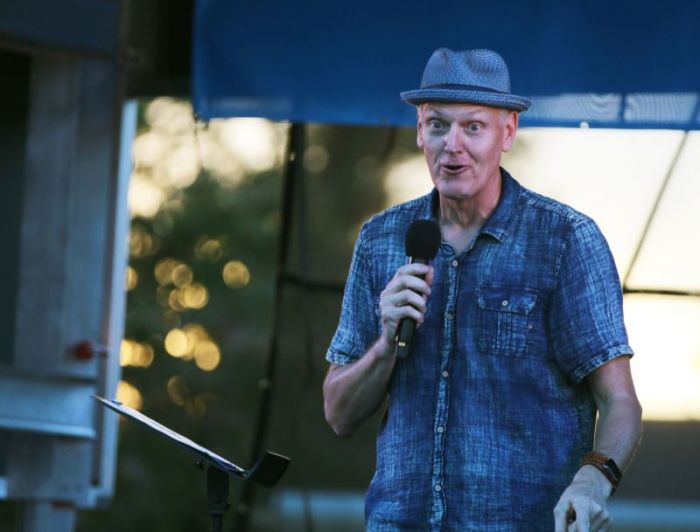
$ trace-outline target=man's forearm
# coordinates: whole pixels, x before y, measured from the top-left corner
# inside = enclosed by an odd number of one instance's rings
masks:
[[[642,427],[641,417],[642,409],[637,397],[632,378],[629,357],[625,356],[616,358],[595,370],[589,377],[589,385],[599,412],[595,435],[595,450],[614,460],[621,470],[625,469],[631,461],[641,439]],[[595,469],[592,465],[586,467]]]
[[[640,442],[642,433],[641,408],[636,396],[625,396],[619,397],[612,397],[605,402],[599,405],[599,417],[596,429],[595,450],[611,458],[617,463],[621,470],[624,470],[631,461]]]
[[[386,394],[387,385],[396,361],[392,346],[381,337],[368,351],[365,355],[355,362],[344,366],[333,366],[329,371],[323,384],[324,402],[324,411],[326,419],[329,424],[338,435],[345,436],[352,434],[361,423],[375,412],[382,403]]]
[[[592,465],[584,465],[579,469],[571,483],[562,495],[554,510],[555,532],[569,531],[568,524],[574,517],[577,523],[575,530],[607,530],[610,525],[610,518],[606,502],[613,490],[613,485],[604,474]],[[598,402],[600,414],[596,430],[595,450],[614,460],[622,470],[630,463],[641,438],[641,408],[634,394],[630,396],[610,396],[604,403]]]
[[[595,450],[614,460],[623,472],[632,459],[641,439],[642,428],[641,421],[641,408],[636,398],[623,396],[610,399],[607,403],[600,404],[600,412],[596,430]],[[613,487],[603,473],[593,466],[587,465],[581,467],[574,478],[574,481],[594,482],[600,485],[600,489],[604,490],[607,497],[612,493]]]
[[[619,357],[595,370],[589,377],[589,384],[599,411],[594,449],[614,460],[623,471],[630,462],[641,439],[641,407],[636,396],[629,365],[629,357]],[[604,473],[592,465],[584,465],[579,469],[571,483],[563,493],[554,509],[555,532],[563,532],[569,529],[568,523],[575,517],[576,530],[607,530],[610,525],[610,517],[607,507],[607,500],[613,489],[612,483]]]
[[[629,465],[640,442],[642,430],[641,417],[641,407],[635,395],[622,394],[617,396],[611,396],[605,401],[599,402],[599,416],[596,431],[594,450],[614,460],[622,471]],[[605,490],[605,495],[609,496],[613,490],[613,486],[603,473],[591,465],[585,465],[580,468],[573,481],[588,479],[587,482],[594,481]]]

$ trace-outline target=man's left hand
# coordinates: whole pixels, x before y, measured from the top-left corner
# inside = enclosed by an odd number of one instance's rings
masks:
[[[570,485],[563,493],[554,509],[555,532],[587,532],[608,531],[612,523],[607,507],[607,500],[611,493],[612,486],[602,473],[590,465],[585,465],[578,471]]]

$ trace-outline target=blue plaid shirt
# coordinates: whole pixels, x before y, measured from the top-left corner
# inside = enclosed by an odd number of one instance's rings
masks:
[[[398,360],[388,387],[388,405],[376,441],[376,469],[366,497],[366,524],[369,531],[423,530],[442,531],[532,531],[553,529],[552,509],[575,473],[582,455],[592,449],[596,407],[585,378],[594,369],[617,356],[631,354],[623,322],[621,289],[614,262],[604,237],[592,220],[564,205],[526,190],[504,171],[501,199],[470,248],[459,254],[443,242],[433,263],[435,275],[424,324],[416,330],[410,357]],[[436,192],[380,213],[364,224],[355,247],[338,328],[325,358],[340,366],[358,360],[381,334],[379,296],[398,268],[405,263],[404,236],[411,221],[436,216],[438,198]]]

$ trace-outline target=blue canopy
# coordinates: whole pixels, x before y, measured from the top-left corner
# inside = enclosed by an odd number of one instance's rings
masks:
[[[416,111],[399,99],[399,91],[417,88],[427,59],[435,48],[493,48],[503,55],[510,68],[513,92],[533,99],[533,107],[522,116],[524,125],[578,125],[584,121],[593,126],[698,129],[700,122],[700,2],[676,0],[659,1],[592,0],[584,2],[562,2],[554,0],[483,2],[446,0],[436,3],[407,0],[357,0],[350,2],[271,0],[261,1],[197,0],[194,33],[193,86],[195,109],[201,117],[257,116],[280,120],[354,124],[414,124]]]
[[[88,55],[111,60],[118,49],[118,30],[119,7],[118,2],[103,0],[0,0],[0,42],[4,41],[15,46],[30,45],[45,47],[55,52],[59,50]]]

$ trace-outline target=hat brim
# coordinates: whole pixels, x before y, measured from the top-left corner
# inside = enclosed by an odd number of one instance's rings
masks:
[[[531,101],[526,98],[510,94],[490,91],[466,90],[451,88],[428,88],[409,91],[405,91],[400,93],[402,99],[408,103],[415,105],[419,105],[426,102],[447,103],[464,103],[485,105],[492,107],[503,108],[519,112],[527,110],[531,106]]]

